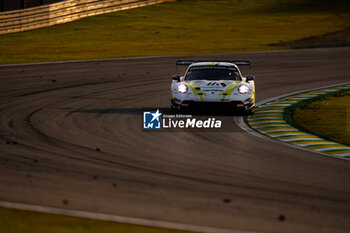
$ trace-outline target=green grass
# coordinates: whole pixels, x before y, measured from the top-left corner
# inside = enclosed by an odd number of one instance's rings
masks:
[[[0,207],[0,226],[1,232],[8,233],[81,233],[192,233],[194,232],[172,230],[168,229],[149,227],[145,227],[133,225],[86,219],[82,218],[65,216],[53,214],[45,214],[36,212],[3,208]]]
[[[90,17],[69,23],[30,31],[4,35],[0,35],[0,64],[13,63],[54,61],[63,60],[88,59],[140,56],[198,54],[221,53],[286,49],[278,46],[272,47],[268,45],[285,41],[292,41],[307,37],[320,35],[341,30],[350,27],[350,5],[347,1],[305,0],[220,0],[216,1],[204,0],[198,1],[192,0],[174,1],[151,6]]]
[[[324,97],[317,100],[308,102],[300,107],[295,109],[294,108],[293,119],[297,125],[304,129],[320,136],[337,142],[346,144],[350,146],[350,90],[347,91],[338,93],[339,94]]]

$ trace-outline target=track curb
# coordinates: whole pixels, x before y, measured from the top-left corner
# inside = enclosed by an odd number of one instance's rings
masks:
[[[293,107],[292,106],[311,99],[336,93],[342,90],[350,89],[350,83],[345,83],[329,86],[292,93],[267,100],[259,103],[254,115],[248,116],[247,119],[235,119],[236,123],[244,130],[258,136],[264,136],[274,141],[280,142],[287,145],[316,153],[346,160],[350,160],[350,146],[324,139],[314,134],[304,132],[289,124],[286,118],[286,110]],[[246,123],[246,127],[242,126]]]

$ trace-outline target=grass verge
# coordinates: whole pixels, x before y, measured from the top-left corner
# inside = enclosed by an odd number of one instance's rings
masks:
[[[0,64],[68,60],[92,59],[141,56],[223,53],[285,49],[292,47],[283,43],[343,30],[350,27],[350,5],[348,1],[342,0],[330,1],[308,0],[251,0],[247,1],[235,0],[203,0],[199,1],[191,0],[183,0],[164,3],[130,10],[122,11],[86,18],[73,22],[35,30],[5,35],[0,35]]]
[[[29,211],[10,209],[0,207],[0,226],[1,232],[12,233],[19,233],[17,232],[26,233],[48,233],[46,232],[55,233],[130,233],[128,232],[137,233],[194,233],[192,232],[159,228],[139,226],[134,225],[87,219],[53,214],[47,214]]]
[[[334,95],[325,96],[315,100],[308,101],[304,104],[299,107],[294,109],[293,112],[292,118],[296,124],[304,130],[310,132],[327,139],[341,143],[345,144],[350,145],[350,90],[339,92]]]

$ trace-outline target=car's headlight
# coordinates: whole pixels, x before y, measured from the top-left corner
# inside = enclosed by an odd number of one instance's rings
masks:
[[[238,92],[241,94],[246,94],[248,92],[249,88],[247,85],[243,84],[238,87]]]
[[[178,89],[179,93],[183,94],[187,92],[188,90],[188,89],[187,85],[183,84],[180,84],[178,87]]]

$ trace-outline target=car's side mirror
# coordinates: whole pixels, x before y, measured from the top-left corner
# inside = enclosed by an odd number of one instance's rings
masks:
[[[172,79],[179,82],[180,80],[180,75],[178,74],[174,75],[173,74]]]
[[[247,75],[246,78],[246,82],[253,81],[255,80],[255,76],[253,75]]]

